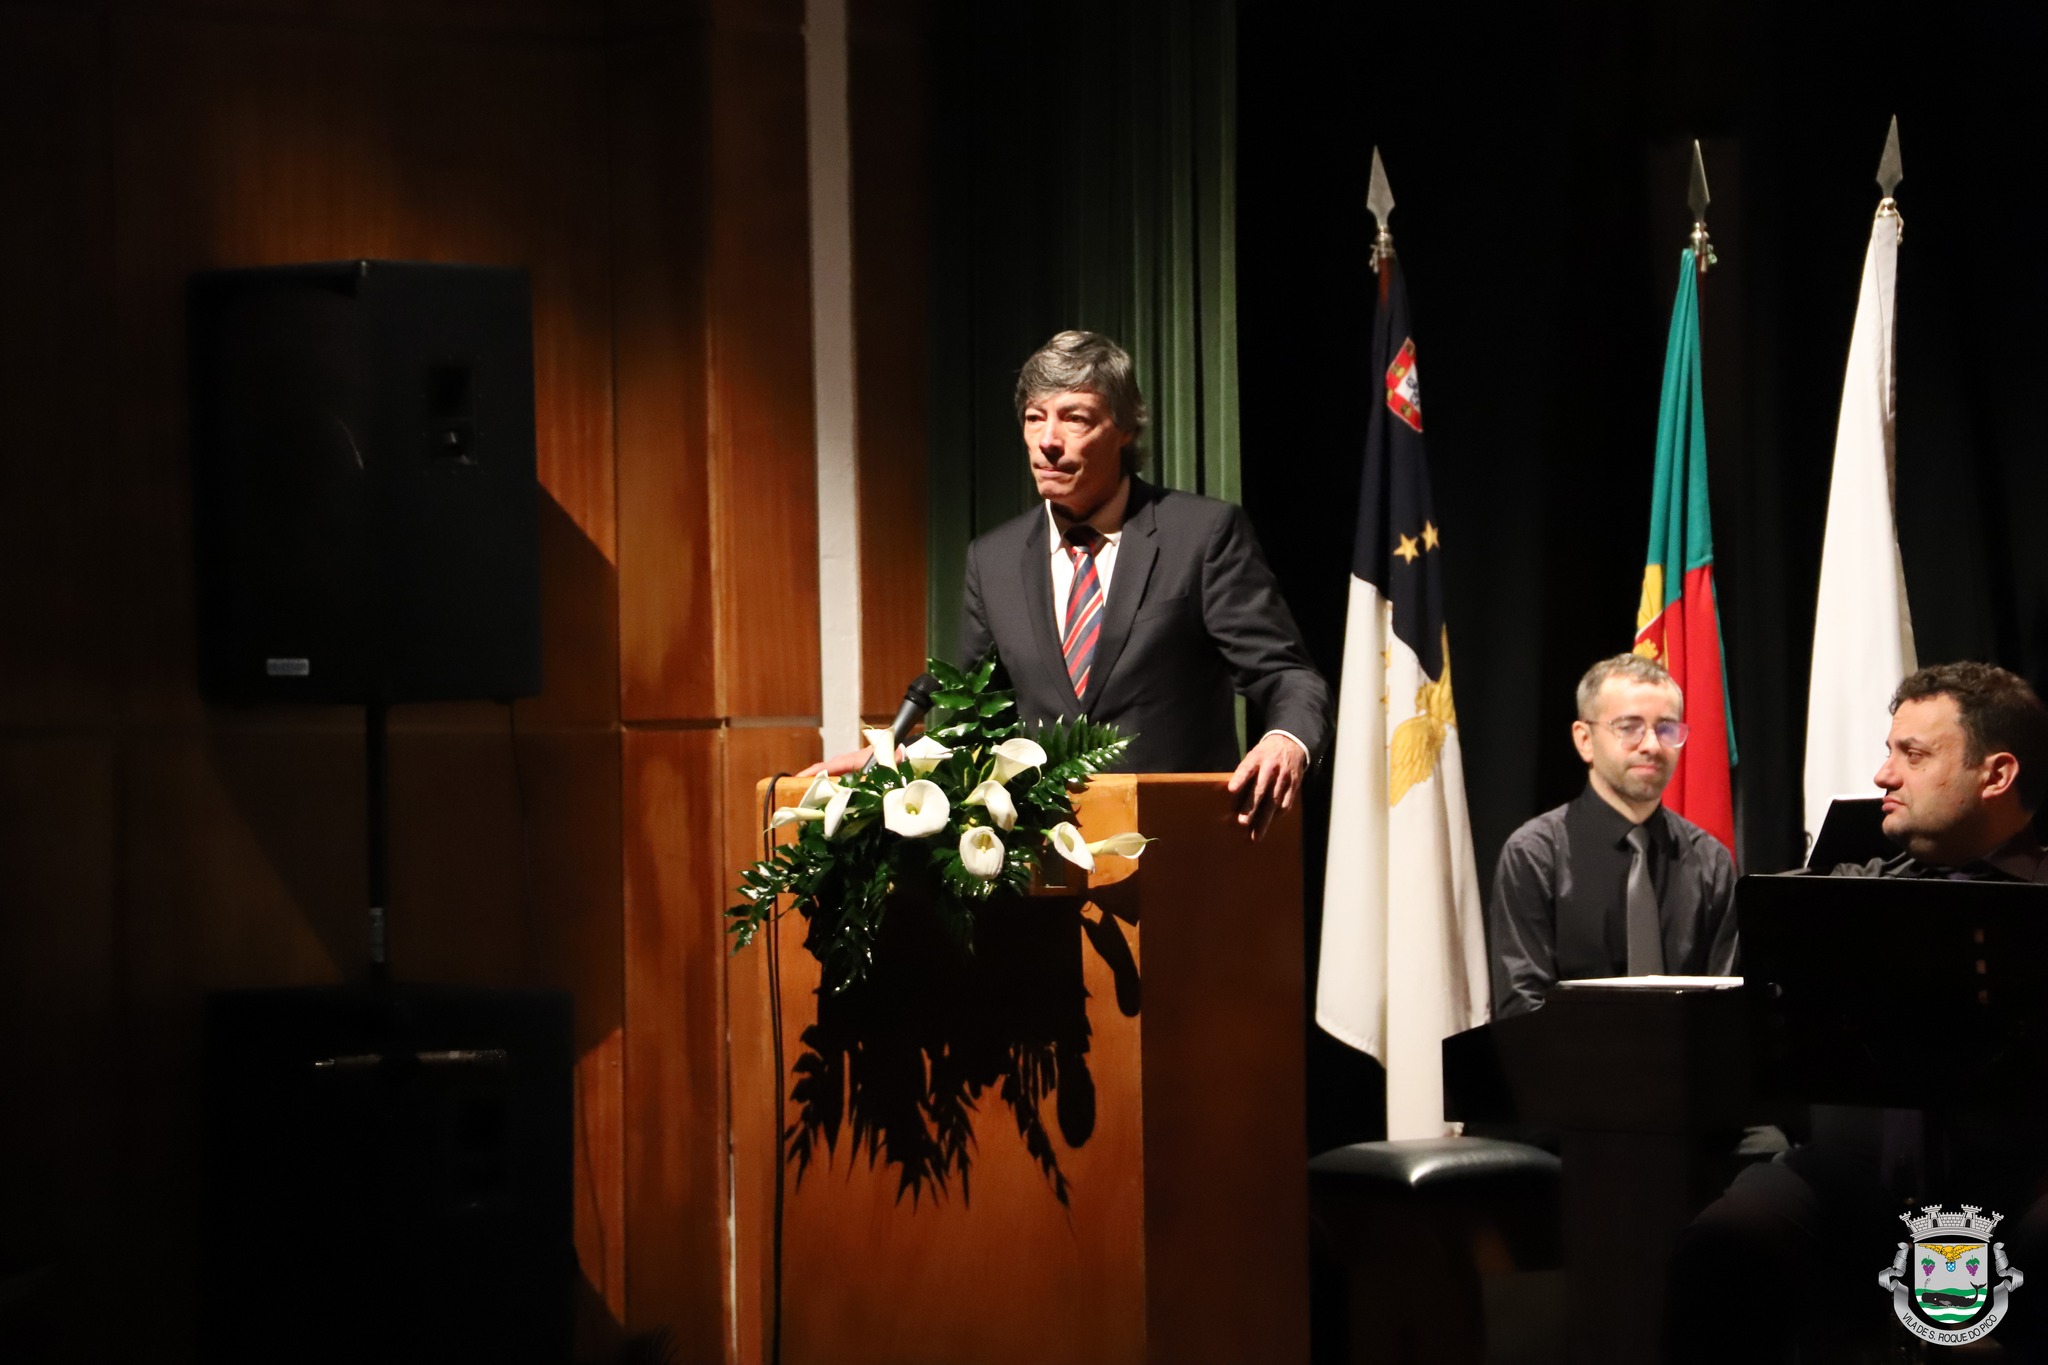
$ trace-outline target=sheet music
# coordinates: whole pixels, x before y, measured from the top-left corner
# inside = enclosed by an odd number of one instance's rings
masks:
[[[1600,978],[1586,978],[1565,980],[1558,983],[1561,987],[1587,987],[1641,989],[1700,988],[1709,989],[1733,989],[1743,986],[1743,978],[1738,976],[1643,975]]]

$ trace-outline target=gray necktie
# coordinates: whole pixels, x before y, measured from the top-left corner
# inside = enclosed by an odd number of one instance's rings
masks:
[[[1648,864],[1649,834],[1645,827],[1638,825],[1626,836],[1633,852],[1626,885],[1627,955],[1629,975],[1662,974],[1665,968],[1657,899]]]

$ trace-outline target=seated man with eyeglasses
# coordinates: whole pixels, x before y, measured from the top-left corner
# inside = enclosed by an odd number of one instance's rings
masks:
[[[1588,786],[1574,800],[1530,820],[1511,835],[1502,849],[1487,907],[1494,1017],[1526,1013],[1541,1006],[1546,991],[1561,979],[1631,975],[1727,975],[1734,972],[1737,950],[1733,860],[1728,850],[1705,830],[1660,805],[1687,735],[1681,690],[1662,666],[1644,657],[1625,654],[1596,663],[1579,682],[1573,742],[1588,768]]]

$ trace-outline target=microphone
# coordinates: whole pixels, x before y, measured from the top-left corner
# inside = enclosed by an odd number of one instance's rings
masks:
[[[941,682],[931,673],[922,673],[910,683],[897,713],[889,728],[893,743],[900,744],[915,724],[924,717],[931,707],[933,698],[942,688]],[[872,754],[866,767],[872,767],[880,756]]]
[[[903,701],[890,727],[892,735],[897,743],[903,742],[912,727],[926,715],[932,704],[933,698],[942,688],[940,681],[930,673],[922,673],[908,685]]]

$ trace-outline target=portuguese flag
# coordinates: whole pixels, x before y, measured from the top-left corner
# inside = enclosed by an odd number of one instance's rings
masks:
[[[1683,691],[1690,734],[1663,803],[1734,849],[1731,771],[1736,755],[1715,593],[1700,355],[1697,273],[1692,249],[1682,251],[1678,288],[1669,333],[1660,407],[1649,540],[1634,652],[1663,663]]]

